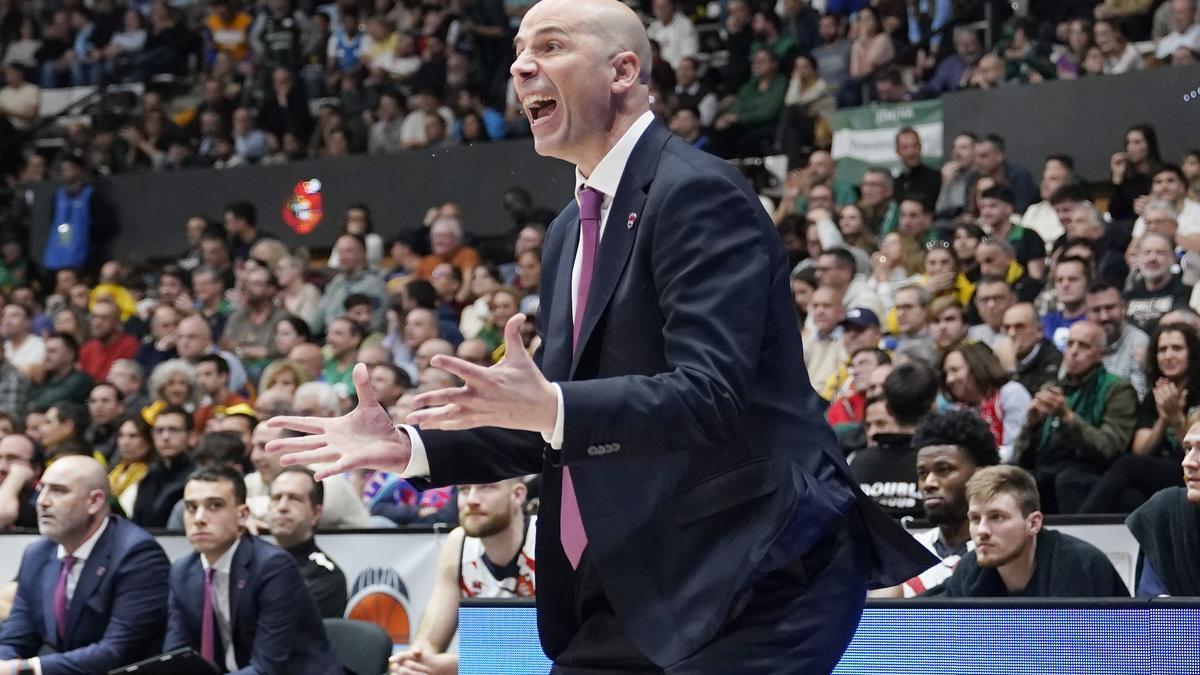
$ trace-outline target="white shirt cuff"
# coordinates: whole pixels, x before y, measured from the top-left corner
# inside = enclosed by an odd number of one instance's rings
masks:
[[[411,453],[408,464],[400,475],[404,478],[416,477],[421,478],[429,478],[430,471],[427,453],[423,441],[415,427],[408,425],[398,425],[399,429],[404,431],[410,439]]]
[[[35,675],[42,675],[42,670],[40,664],[40,657],[34,657],[27,660],[28,665],[33,671]]]
[[[557,395],[557,409],[555,426],[553,433],[549,435],[542,433],[544,440],[555,450],[561,450],[563,442],[565,409],[562,390],[559,384],[552,383]]]

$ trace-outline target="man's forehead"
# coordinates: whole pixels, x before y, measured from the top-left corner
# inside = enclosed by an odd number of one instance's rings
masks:
[[[570,37],[571,29],[569,23],[560,16],[548,16],[540,19],[540,14],[545,14],[547,10],[534,14],[539,8],[537,4],[522,22],[517,34],[514,39],[514,46],[522,44],[540,36],[555,34]]]
[[[213,481],[193,480],[186,483],[184,494],[185,499],[200,499],[223,498],[231,497],[233,493],[233,486],[226,480]]]

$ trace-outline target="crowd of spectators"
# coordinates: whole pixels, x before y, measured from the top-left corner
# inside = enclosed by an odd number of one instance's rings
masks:
[[[954,157],[937,172],[907,158],[920,155],[920,137],[909,128],[897,132],[895,146],[903,170],[868,169],[854,194],[834,178],[828,153],[814,151],[806,167],[794,172],[774,216],[793,258],[792,286],[805,340],[805,356],[813,386],[831,403],[827,413],[855,470],[861,457],[868,459],[864,489],[897,515],[920,515],[911,461],[898,473],[879,475],[877,449],[896,445],[895,429],[912,429],[918,420],[883,404],[887,373],[912,361],[932,368],[939,379],[936,401],[923,412],[973,409],[989,424],[1002,461],[1022,466],[1035,474],[1046,514],[1131,512],[1162,488],[1180,485],[1185,420],[1197,405],[1195,378],[1199,376],[1197,269],[1200,152],[1160,148],[1154,128],[1141,124],[1126,131],[1123,150],[1113,154],[1108,180],[1085,182],[1068,154],[1048,154],[1038,184],[1029,170],[1006,159],[1003,138],[961,132],[953,138]]]
[[[58,1],[0,0],[0,125],[7,134],[4,174],[36,180],[51,149],[82,154],[91,168],[102,173],[201,166],[222,168],[362,153],[374,154],[529,136],[528,124],[510,84],[511,39],[531,0],[340,0],[336,2],[205,0]],[[755,156],[782,152],[799,163],[811,148],[828,148],[833,114],[838,107],[929,98],[964,88],[986,89],[1050,80],[1118,74],[1159,65],[1195,63],[1200,44],[1195,0],[1042,2],[847,0],[754,2],[750,0],[646,0],[630,3],[641,12],[656,51],[651,75],[655,110],[680,136],[721,156]],[[41,93],[68,86],[101,86],[99,102],[70,117],[42,119]],[[59,142],[38,145],[46,155],[30,166],[31,138],[58,137]]]

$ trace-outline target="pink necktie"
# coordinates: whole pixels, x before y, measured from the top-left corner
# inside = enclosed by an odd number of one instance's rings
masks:
[[[579,193],[582,252],[579,282],[575,303],[572,347],[576,348],[584,316],[600,235],[600,222],[603,193],[585,186]],[[577,569],[587,542],[587,537],[583,524],[569,468],[564,465],[562,473],[562,486],[560,524],[560,532],[563,549],[573,569]]]
[[[216,663],[214,645],[214,632],[213,579],[216,569],[212,567],[205,570],[204,600],[202,613],[201,642],[201,657],[211,663]]]
[[[57,581],[53,597],[55,617],[57,630],[57,636],[61,644],[65,636],[65,628],[68,618],[68,606],[67,591],[68,579],[70,572],[77,560],[75,556],[67,556],[62,559],[62,566]]]

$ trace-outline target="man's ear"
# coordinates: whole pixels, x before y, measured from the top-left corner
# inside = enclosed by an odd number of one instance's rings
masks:
[[[1037,534],[1041,531],[1043,524],[1043,513],[1039,511],[1034,511],[1026,517],[1027,524],[1027,528],[1031,534]]]
[[[622,93],[631,89],[640,83],[641,64],[636,54],[631,51],[624,51],[613,57],[614,80],[612,84],[613,93]]]

